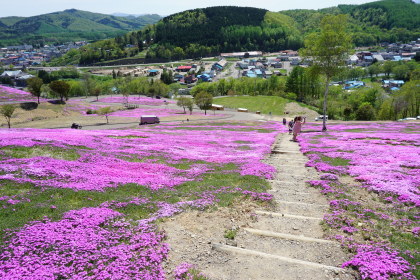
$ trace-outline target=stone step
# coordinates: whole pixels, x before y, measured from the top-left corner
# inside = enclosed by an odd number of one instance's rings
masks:
[[[257,214],[274,217],[289,218],[299,219],[308,220],[315,220],[320,221],[323,219],[319,217],[306,216],[302,215],[296,215],[284,213],[273,212],[263,211],[258,210],[254,212]]]
[[[297,264],[301,266],[311,267],[312,268],[317,269],[330,270],[336,272],[344,272],[343,268],[316,263],[288,257],[283,256],[279,255],[270,254],[254,250],[245,249],[227,245],[219,244],[213,244],[213,249],[219,251],[250,256],[255,256],[272,259],[292,264]]]
[[[315,194],[308,192],[304,192],[292,189],[284,188],[274,188],[267,191],[273,194],[275,194],[275,193],[279,195],[287,196],[289,195],[295,197],[293,196],[311,197]]]
[[[245,228],[243,231],[238,233],[235,239],[238,247],[254,250],[270,254],[283,256],[322,264],[332,266],[341,266],[341,264],[347,260],[340,251],[340,243],[328,240],[311,238],[304,236],[299,236],[262,230]]]
[[[276,212],[285,213],[293,215],[308,216],[320,217],[320,218],[324,216],[324,214],[328,212],[329,206],[327,205],[313,204],[302,202],[296,202],[277,200],[276,198]]]
[[[251,225],[253,229],[256,228],[262,230],[280,232],[288,234],[301,235],[313,238],[323,238],[324,233],[320,225],[321,221],[321,217],[309,216],[297,215],[286,213],[277,213],[276,215],[272,215],[264,213],[259,214],[256,212],[258,216],[257,221]]]
[[[284,150],[273,150],[272,149],[271,154],[303,154],[299,151],[296,151]]]
[[[313,242],[326,244],[335,243],[334,241],[322,239],[308,237],[301,235],[295,235],[270,231],[262,230],[251,228],[243,228],[244,230],[253,234],[262,236],[269,237],[284,239],[291,240],[309,242]]]
[[[318,204],[317,204],[319,200],[323,198],[321,194],[315,193],[294,192],[291,191],[293,190],[278,189],[274,189],[269,191],[269,193],[273,195],[273,197],[277,202],[280,201],[286,201],[300,203],[305,203],[311,205],[320,205]],[[322,210],[321,213],[324,214],[325,210],[323,209],[316,209],[318,210]],[[284,203],[282,204],[278,203],[278,205],[281,205],[286,206],[288,205]],[[287,209],[291,209],[290,205]],[[303,205],[306,210],[306,205]],[[302,191],[305,189],[301,189]]]
[[[293,205],[295,205],[305,207],[314,207],[329,208],[329,205],[325,204],[317,204],[302,202],[287,201],[281,200],[277,200],[276,202],[280,204]]]

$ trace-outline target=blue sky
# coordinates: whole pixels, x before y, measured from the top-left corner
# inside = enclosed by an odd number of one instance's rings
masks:
[[[154,1],[146,0],[36,0],[20,0],[2,5],[0,11],[0,17],[11,16],[30,16],[53,12],[73,8],[88,11],[109,14],[117,12],[123,13],[134,14],[157,13],[155,14],[166,15],[190,9],[197,8],[226,5],[245,6],[263,8],[274,11],[293,9],[315,9],[335,6],[339,4],[359,4],[373,1],[369,0],[305,0],[262,0],[258,1],[254,0],[202,0],[198,1],[184,0],[158,0]]]

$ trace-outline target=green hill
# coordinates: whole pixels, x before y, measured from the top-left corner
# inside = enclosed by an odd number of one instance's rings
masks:
[[[347,14],[349,18],[349,30],[353,36],[353,40],[356,46],[362,46],[373,45],[383,41],[394,42],[400,41],[405,42],[416,39],[420,37],[420,6],[409,0],[384,0],[361,5],[342,5],[325,9],[315,10],[293,10],[278,12],[271,12],[263,9],[243,7],[224,6],[190,10],[165,17],[155,24],[136,32],[131,32],[111,40],[98,42],[83,49],[77,54],[73,53],[73,58],[77,58],[80,64],[87,65],[110,60],[131,57],[136,57],[139,52],[143,53],[147,50],[146,59],[152,59],[174,60],[215,55],[221,52],[244,51],[256,50],[269,52],[287,49],[298,49],[303,46],[303,39],[307,34],[318,30],[322,18],[328,14]],[[126,49],[127,44],[135,45],[136,48]],[[109,52],[102,52],[105,47]],[[67,57],[64,61],[71,61]]]
[[[30,17],[8,17],[0,18],[0,46],[20,44],[24,43],[34,44],[57,43],[81,40],[96,40],[114,37],[125,33],[132,30],[140,29],[147,25],[157,22],[161,17],[157,15],[148,15],[136,17],[119,17],[77,10],[75,9],[70,9],[64,11]]]
[[[339,5],[336,7],[318,10],[293,10],[280,12],[294,19],[301,31],[306,34],[317,30],[323,16],[327,14],[347,14],[349,17],[349,28],[353,35],[353,40],[356,46],[363,46],[375,44],[385,41],[391,42],[415,40],[420,37],[420,5],[415,3],[410,0],[383,0],[360,5]]]

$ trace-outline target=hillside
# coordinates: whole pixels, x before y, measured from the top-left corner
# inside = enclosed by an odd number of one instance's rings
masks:
[[[303,39],[307,34],[318,30],[322,18],[328,14],[347,14],[349,18],[349,30],[353,36],[353,40],[356,46],[373,45],[383,41],[394,42],[400,41],[404,42],[420,38],[420,6],[409,0],[383,0],[361,5],[344,5],[318,10],[293,10],[278,12],[271,12],[263,9],[243,7],[224,6],[190,10],[165,17],[153,26],[149,26],[140,31],[128,33],[111,40],[99,42],[85,48],[77,55],[73,54],[81,65],[89,65],[101,61],[130,57],[137,57],[137,53],[147,50],[146,59],[153,59],[174,60],[215,55],[221,52],[244,51],[257,50],[269,52],[290,49],[296,50],[303,46]],[[135,45],[135,48],[126,49],[127,44]],[[104,47],[110,51],[106,53],[101,51]],[[62,61],[70,61],[70,58]]]
[[[8,17],[0,18],[0,46],[13,45],[25,43],[34,44],[56,43],[81,40],[95,40],[108,38],[120,35],[132,30],[140,29],[147,25],[157,22],[161,17],[157,15],[147,15],[136,17],[118,17],[114,16],[88,12],[74,9],[70,9],[61,12],[57,12],[29,17]]]
[[[323,16],[327,14],[347,14],[349,17],[349,28],[353,35],[353,40],[356,46],[363,46],[375,44],[384,41],[392,42],[401,41],[405,42],[411,40],[417,39],[420,35],[420,5],[415,3],[410,0],[383,0],[360,5],[339,5],[336,7],[318,10],[293,10],[280,12],[294,19],[300,30],[304,33],[312,32],[317,30]]]

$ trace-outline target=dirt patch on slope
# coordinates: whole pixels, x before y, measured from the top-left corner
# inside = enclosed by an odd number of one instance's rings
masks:
[[[169,277],[175,267],[182,263],[190,263],[196,265],[198,269],[211,277],[214,268],[229,261],[230,257],[225,254],[212,250],[213,244],[223,244],[235,242],[224,238],[224,234],[226,230],[238,230],[251,224],[255,216],[255,209],[259,206],[252,202],[246,201],[229,208],[220,208],[212,210],[200,211],[189,211],[173,217],[161,224],[160,227],[167,235],[167,242],[171,248],[165,268]]]

